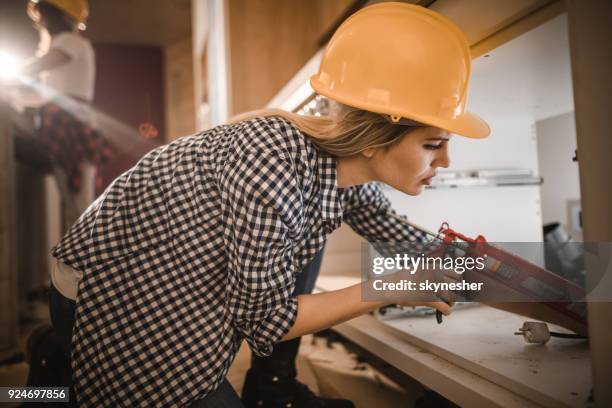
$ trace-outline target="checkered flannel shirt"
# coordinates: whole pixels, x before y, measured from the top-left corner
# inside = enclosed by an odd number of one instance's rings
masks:
[[[309,139],[286,120],[270,116],[222,126],[178,140],[149,152],[131,169],[116,179],[80,218],[53,251],[55,257],[83,273],[77,297],[76,321],[72,341],[72,360],[77,398],[82,406],[183,406],[214,391],[224,378],[243,338],[256,355],[267,355],[292,326],[297,315],[297,300],[291,296],[297,274],[323,247],[327,236],[345,222],[368,240],[416,240],[422,233],[388,217],[391,205],[375,183],[341,189],[337,187],[335,158],[317,151]]]

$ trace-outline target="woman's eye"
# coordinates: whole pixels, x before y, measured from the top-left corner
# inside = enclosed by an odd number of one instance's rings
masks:
[[[424,147],[429,150],[436,150],[441,148],[442,146],[441,144],[435,145],[431,144],[428,144],[424,145]]]

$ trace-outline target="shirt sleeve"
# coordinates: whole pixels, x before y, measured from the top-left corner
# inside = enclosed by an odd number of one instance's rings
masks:
[[[225,239],[229,260],[228,303],[233,325],[238,332],[246,339],[252,351],[258,356],[270,355],[273,347],[291,328],[297,316],[297,299],[291,296],[295,285],[295,273],[293,261],[295,243],[300,238],[303,219],[302,196],[292,162],[278,154],[251,153],[234,162],[226,165],[225,176],[221,178]]]
[[[71,33],[61,33],[52,39],[51,48],[60,50],[69,56],[73,59],[77,59],[79,54],[82,47],[81,39],[79,39],[77,34]]]
[[[382,191],[378,183],[367,183],[362,185],[352,186],[343,191],[343,221],[370,243],[424,243],[428,241],[427,233],[401,221],[401,219],[407,221],[406,215],[400,215],[393,209],[389,200]]]

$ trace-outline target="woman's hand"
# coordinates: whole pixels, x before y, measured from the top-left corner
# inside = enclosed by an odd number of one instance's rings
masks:
[[[409,281],[413,283],[413,290],[394,291],[374,292],[370,290],[366,286],[366,298],[374,300],[383,300],[406,307],[424,306],[433,308],[439,311],[444,315],[449,315],[455,302],[456,296],[455,292],[444,290],[436,292],[432,290],[422,290],[420,285],[429,282],[444,282],[448,283],[455,282],[462,278],[452,270],[419,270],[413,273],[403,270],[391,274],[378,277],[387,283],[396,283]]]
[[[390,274],[379,275],[369,279],[368,281],[363,282],[364,294],[364,298],[368,300],[381,300],[396,304],[405,303],[409,306],[418,306],[442,301],[448,304],[452,304],[456,299],[456,294],[448,290],[444,290],[437,284],[444,283],[448,284],[460,281],[462,277],[452,270],[425,269],[414,272],[403,270]]]
[[[454,302],[447,303],[443,301],[433,301],[429,302],[400,302],[396,304],[405,307],[409,307],[424,306],[433,308],[439,311],[444,315],[447,316],[451,314],[452,308],[454,306]]]

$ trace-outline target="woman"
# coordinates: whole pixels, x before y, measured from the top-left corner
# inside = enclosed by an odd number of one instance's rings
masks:
[[[58,273],[79,278],[72,342],[72,360],[77,398],[82,406],[150,405],[243,406],[224,376],[244,338],[256,355],[268,355],[276,343],[312,333],[385,305],[383,301],[362,302],[360,285],[326,293],[291,296],[301,270],[321,251],[327,236],[344,222],[370,241],[422,241],[424,233],[398,221],[390,204],[374,181],[383,182],[410,195],[418,195],[439,168],[449,166],[448,145],[451,132],[471,137],[484,137],[490,132],[486,123],[465,110],[470,68],[469,47],[461,32],[446,19],[427,9],[402,3],[382,3],[362,9],[342,24],[330,42],[317,75],[310,81],[317,92],[349,107],[339,118],[304,117],[281,111],[256,112],[240,119],[153,150],[129,171],[117,178],[54,249]],[[443,302],[427,302],[446,315],[451,307]],[[69,313],[61,320],[71,322]]]
[[[106,163],[111,157],[110,145],[95,128],[95,124],[89,112],[89,104],[93,101],[95,82],[95,52],[89,40],[79,33],[85,30],[89,9],[87,0],[29,0],[27,13],[40,35],[38,56],[27,61],[20,70],[26,76],[38,78],[43,86],[33,85],[37,93],[29,98],[29,103],[38,106],[38,118],[37,141],[40,145],[45,160],[50,163],[62,196],[62,233],[66,232],[93,199],[96,187],[101,188],[101,178],[97,177],[95,183],[83,182],[83,178],[94,178],[95,167]]]

